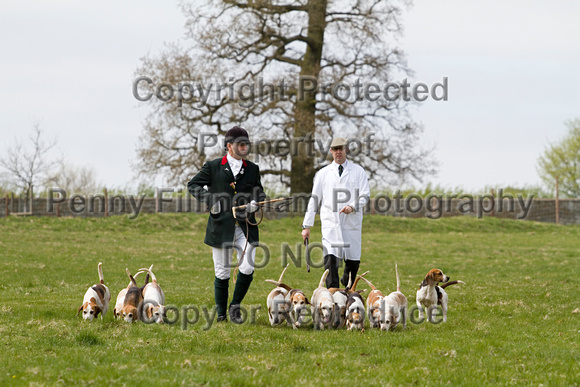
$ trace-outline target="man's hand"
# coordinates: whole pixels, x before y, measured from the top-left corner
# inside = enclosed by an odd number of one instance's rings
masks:
[[[342,213],[349,214],[353,212],[354,212],[354,208],[350,205],[346,205],[348,206],[343,207],[339,213],[339,214]]]
[[[302,234],[303,240],[309,239],[310,237],[310,230],[309,228],[305,228],[302,230]]]

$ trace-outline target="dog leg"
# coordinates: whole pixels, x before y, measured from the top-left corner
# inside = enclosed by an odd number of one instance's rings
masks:
[[[427,318],[430,323],[434,323],[436,314],[438,313],[438,310],[437,305],[432,305],[427,308]]]
[[[423,321],[424,317],[424,312],[423,307],[420,301],[416,301],[416,304],[418,308],[419,314],[418,319],[419,317],[419,321]]]

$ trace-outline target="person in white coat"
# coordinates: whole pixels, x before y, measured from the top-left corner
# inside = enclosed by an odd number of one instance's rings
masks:
[[[329,269],[329,274],[325,283],[328,288],[339,288],[339,277],[338,272],[339,260],[345,260],[344,271],[341,281],[344,287],[348,284],[349,272],[354,280],[360,264],[361,252],[361,233],[364,207],[370,198],[370,190],[367,176],[363,168],[347,160],[347,138],[334,138],[330,148],[333,158],[333,162],[317,172],[314,178],[312,194],[305,215],[302,226],[302,239],[310,238],[310,229],[314,224],[315,214],[320,208],[320,213],[325,269]]]

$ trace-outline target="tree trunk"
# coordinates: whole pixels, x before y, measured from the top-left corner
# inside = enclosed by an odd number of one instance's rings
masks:
[[[297,155],[292,158],[291,173],[291,194],[311,193],[314,174],[314,159],[312,142],[307,142],[314,139],[316,124],[315,120],[316,110],[316,90],[309,90],[297,95],[297,101],[295,109],[295,115],[294,138],[297,143]],[[326,16],[327,0],[311,0],[309,3],[308,16],[309,14],[308,35],[309,43],[307,47],[300,73],[302,79],[318,80],[320,70],[324,37],[324,32],[326,25]],[[309,85],[304,89],[310,89]]]

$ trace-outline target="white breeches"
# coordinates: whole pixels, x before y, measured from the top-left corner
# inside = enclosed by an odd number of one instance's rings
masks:
[[[238,270],[245,275],[249,275],[253,273],[254,269],[255,249],[249,242],[246,248],[246,237],[240,227],[236,224],[235,229],[235,234],[233,244],[224,248],[220,248],[212,247],[212,252],[214,265],[215,275],[218,279],[226,280],[230,278],[230,273],[231,269],[236,267],[237,263],[232,265],[232,259],[233,249],[236,248],[238,260],[241,256],[245,246],[246,251]]]

